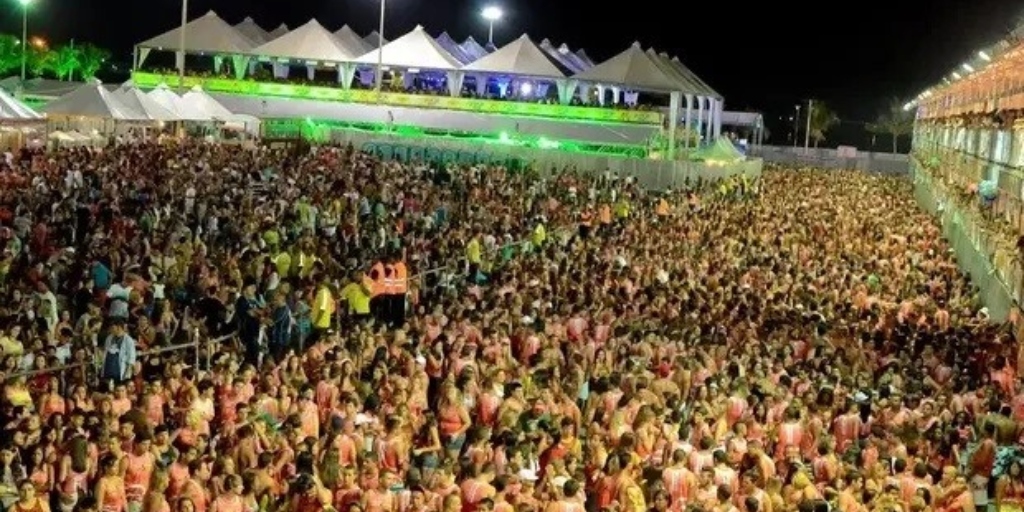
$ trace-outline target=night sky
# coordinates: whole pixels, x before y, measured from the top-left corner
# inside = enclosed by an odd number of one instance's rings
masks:
[[[828,102],[844,122],[828,141],[865,145],[862,124],[874,118],[893,96],[905,101],[939,80],[979,49],[1004,37],[1024,16],[1024,3],[1007,0],[866,0],[854,3],[766,2],[600,2],[573,0],[498,0],[507,17],[496,26],[495,40],[499,46],[526,31],[536,42],[544,38],[576,48],[583,47],[596,60],[610,57],[635,41],[680,56],[687,65],[726,97],[726,109],[764,111],[775,140],[786,137],[794,104],[813,98]],[[130,62],[131,45],[174,27],[180,18],[180,0],[34,0],[29,19],[30,33],[42,35],[54,43],[73,38],[111,48],[119,60]],[[249,15],[268,30],[283,22],[294,28],[314,17],[332,31],[347,22],[362,35],[377,27],[378,0],[190,0],[190,19],[212,9],[232,24]],[[459,41],[471,34],[483,43],[488,29],[478,13],[487,0],[388,0],[386,36],[390,40],[420,23],[434,36],[445,29]],[[15,0],[6,0],[0,29],[20,34],[21,12]]]

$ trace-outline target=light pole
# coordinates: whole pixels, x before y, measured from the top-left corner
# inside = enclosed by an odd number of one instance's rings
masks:
[[[380,0],[380,14],[378,34],[378,55],[376,71],[375,90],[379,101],[381,99],[380,95],[382,88],[383,74],[383,52],[384,30],[386,6],[386,0]]]
[[[28,44],[27,35],[27,10],[32,0],[19,0],[22,6],[23,16],[21,46],[21,82],[24,83],[26,79],[27,57]]]
[[[798,134],[800,118],[800,113],[801,105],[797,104],[795,107],[795,115],[793,118],[794,122],[793,127],[793,145],[795,149],[798,144]]]
[[[813,113],[813,100],[809,99],[808,102],[807,117],[805,135],[805,142],[804,147],[805,149],[805,153],[809,151],[810,134],[811,126],[811,117]]]
[[[482,17],[487,20],[489,25],[488,38],[488,43],[493,45],[493,33],[494,23],[503,17],[503,12],[498,6],[487,6],[481,13]]]
[[[182,0],[181,23],[179,38],[179,47],[180,61],[178,62],[179,82],[179,88],[183,94],[185,91],[185,75],[186,35],[188,19],[188,0]]]

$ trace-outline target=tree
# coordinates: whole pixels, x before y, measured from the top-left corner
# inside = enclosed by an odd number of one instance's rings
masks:
[[[21,49],[20,42],[15,36],[7,34],[0,34],[0,74],[5,74],[15,69],[20,69],[21,61]]]
[[[823,102],[816,101],[811,105],[810,120],[810,138],[813,140],[815,149],[826,139],[825,135],[833,126],[839,122],[838,116]]]
[[[899,138],[912,133],[914,120],[910,112],[905,111],[899,101],[894,98],[890,102],[885,112],[881,113],[874,122],[868,123],[867,127],[868,131],[875,135],[880,135],[885,134],[891,136],[893,153],[898,153],[898,142]]]
[[[80,50],[71,45],[63,45],[54,50],[53,63],[53,70],[56,75],[58,80],[72,80],[74,72],[80,68]]]
[[[28,48],[27,59],[27,71],[30,76],[37,78],[42,76],[48,72],[53,72],[56,60],[56,56],[54,52],[50,50],[30,45]]]
[[[111,54],[108,50],[86,43],[79,48],[79,70],[82,78],[87,79],[93,78]]]

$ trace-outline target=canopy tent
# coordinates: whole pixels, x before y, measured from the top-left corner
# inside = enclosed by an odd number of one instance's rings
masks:
[[[267,42],[273,39],[268,32],[261,27],[250,17],[246,17],[243,21],[233,26],[236,30],[255,44],[259,45]]]
[[[195,86],[188,92],[181,96],[181,102],[189,108],[194,109],[196,113],[205,116],[204,119],[223,120],[230,119],[234,114],[226,108],[202,89],[201,87]]]
[[[694,151],[689,155],[689,159],[693,161],[711,162],[718,163],[733,163],[739,161],[744,160],[745,156],[725,137],[719,137],[714,143]]]
[[[374,30],[362,39],[369,46],[371,50],[378,48],[382,45],[381,44],[387,45],[389,42],[386,38],[382,38],[378,32]]]
[[[685,84],[680,83],[664,71],[645,53],[637,42],[619,54],[587,70],[572,76],[576,80],[604,85],[629,87],[638,90],[667,93],[681,91],[686,88]]]
[[[473,57],[474,60],[481,58],[489,53],[486,49],[482,46],[471,36],[458,46],[469,56]]]
[[[238,30],[223,20],[215,12],[211,11],[206,14],[189,22],[183,27],[180,26],[136,45],[140,51],[136,65],[140,67],[146,59],[150,49],[179,51],[181,43],[181,34],[184,27],[185,32],[185,53],[194,53],[220,55],[237,55],[246,54],[257,45]]]
[[[144,114],[133,110],[122,102],[104,87],[100,81],[94,79],[88,81],[74,91],[45,105],[41,110],[50,115],[109,119],[118,120],[148,120]]]
[[[555,50],[568,62],[570,62],[581,70],[587,69],[593,65],[588,65],[584,62],[574,53],[570,49],[567,44],[564,43]]]
[[[389,43],[385,44],[382,48],[373,50],[355,59],[355,62],[363,64],[376,64],[378,60],[378,53],[382,54],[382,64],[386,66],[410,69],[427,69],[447,71],[452,71],[461,67],[461,63],[453,56],[439,45],[421,26],[417,25],[412,31]]]
[[[334,63],[350,61],[362,54],[363,47],[349,47],[344,44],[316,20],[312,20],[284,35],[252,49],[249,53],[262,57],[308,61],[323,63]]]
[[[278,38],[284,35],[290,31],[289,27],[283,23],[268,33],[268,41]]]
[[[543,50],[552,58],[556,60],[574,73],[579,73],[585,70],[578,62],[569,59],[566,54],[561,53],[547,38],[541,41],[539,46]]]
[[[477,60],[475,57],[470,55],[466,52],[459,45],[447,32],[442,32],[435,40],[439,45],[464,65]]]
[[[517,39],[492,53],[462,68],[466,72],[477,72],[508,75],[519,75],[540,78],[557,79],[564,79],[567,75],[567,69],[556,61],[533,42],[525,33]]]
[[[672,57],[669,63],[676,68],[693,79],[710,93],[711,97],[721,100],[723,96],[717,92],[690,70],[680,61],[678,57]],[[667,58],[667,54],[663,53],[659,55],[664,58]]]
[[[174,121],[180,119],[177,115],[138,89],[130,80],[114,92],[114,97],[123,104],[135,112],[141,113],[148,119],[158,121]]]
[[[2,89],[0,89],[0,122],[21,122],[42,121],[45,117],[27,106]]]
[[[209,120],[208,115],[205,119],[198,113],[184,104],[180,96],[170,90],[167,84],[162,83],[146,94],[149,98],[175,115],[178,119],[194,121],[203,120]]]
[[[579,58],[581,62],[585,64],[587,68],[594,67],[595,63],[592,58],[591,59],[584,49],[581,48],[574,54]]]
[[[332,34],[347,48],[352,49],[358,49],[357,55],[362,55],[376,48],[376,47],[369,44],[347,25],[345,25]]]
[[[684,86],[680,91],[686,94],[691,94],[709,98],[711,94],[709,90],[674,66],[668,59],[661,57],[653,48],[646,51],[649,58],[665,73]]]

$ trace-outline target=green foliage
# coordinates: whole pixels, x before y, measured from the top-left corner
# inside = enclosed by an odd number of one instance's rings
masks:
[[[891,136],[892,142],[892,152],[896,154],[899,138],[912,133],[914,120],[912,113],[905,111],[899,101],[894,98],[890,102],[886,110],[879,115],[874,122],[867,124],[866,128],[870,133],[878,135],[887,135]]]
[[[21,48],[20,41],[15,36],[7,34],[0,34],[0,75],[4,75],[16,69],[20,70],[21,60]]]
[[[826,139],[826,134],[833,126],[839,122],[838,116],[830,109],[826,103],[819,101],[814,101],[811,107],[810,118],[810,138],[813,140],[815,148]]]
[[[86,79],[93,78],[102,66],[111,55],[109,51],[89,43],[84,43],[79,50],[79,68],[82,78]]]
[[[56,61],[54,52],[48,49],[35,47],[30,45],[28,48],[27,59],[27,73],[30,77],[37,78],[41,77],[49,73],[54,73],[54,66]]]
[[[62,45],[53,51],[53,71],[59,80],[70,80],[74,77],[74,73],[79,69],[81,64],[80,53],[80,49],[70,45]]]

